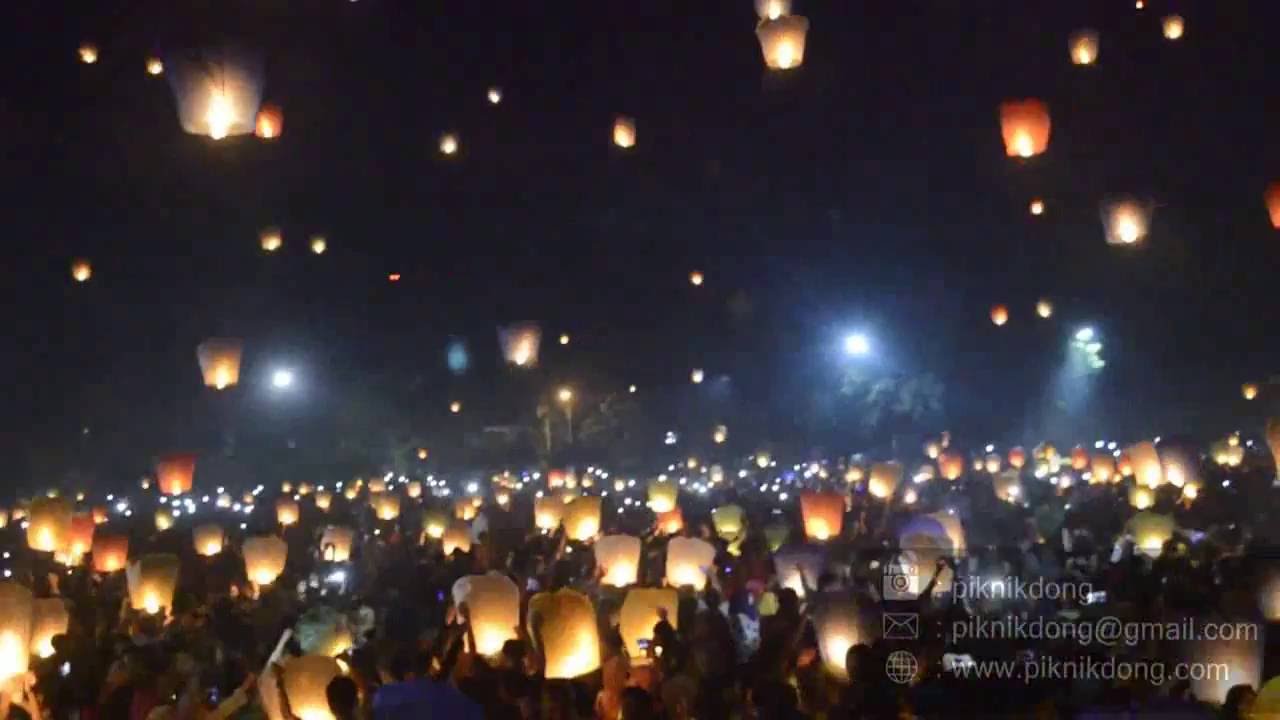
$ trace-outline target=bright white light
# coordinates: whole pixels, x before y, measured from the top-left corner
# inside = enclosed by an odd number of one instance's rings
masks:
[[[870,346],[869,339],[864,335],[860,333],[856,333],[846,337],[844,345],[846,353],[852,356],[859,357],[867,355],[870,351]]]
[[[1085,327],[1078,330],[1075,335],[1075,339],[1080,342],[1085,343],[1091,342],[1095,336],[1095,330],[1091,327]]]
[[[278,369],[273,372],[272,379],[272,386],[277,389],[286,389],[292,386],[294,382],[294,374],[291,370],[285,369]]]

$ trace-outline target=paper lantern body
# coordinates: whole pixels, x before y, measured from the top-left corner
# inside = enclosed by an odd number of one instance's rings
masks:
[[[625,587],[636,583],[642,546],[640,538],[628,535],[612,535],[599,538],[594,545],[594,549],[597,566],[603,570],[602,584],[617,587]]]
[[[342,674],[341,668],[335,659],[321,655],[308,655],[289,658],[282,663],[283,676],[281,683],[293,715],[303,720],[334,720],[334,716],[330,711],[326,693],[327,687],[332,680]]]
[[[86,282],[92,277],[92,265],[87,259],[75,259],[71,265],[71,274],[73,279],[77,282]]]
[[[254,132],[256,118],[261,102],[262,69],[260,59],[250,54],[231,49],[221,48],[167,56],[169,71],[167,75],[175,95],[180,123],[187,133],[209,137],[216,140],[226,137]]]
[[[813,545],[792,544],[782,547],[774,553],[774,564],[779,583],[784,587],[793,590],[801,599],[807,596],[806,588],[817,589],[819,579],[826,566],[827,554],[824,547]]]
[[[354,532],[351,528],[340,526],[329,526],[324,531],[320,540],[321,556],[323,560],[330,562],[345,562],[349,561],[354,538]]]
[[[938,463],[941,476],[945,479],[951,481],[956,480],[963,475],[965,464],[963,456],[957,453],[951,452],[941,452],[938,457]]]
[[[992,323],[997,326],[1002,326],[1006,324],[1009,318],[1009,312],[1007,306],[1001,304],[993,305],[990,311],[990,318]]]
[[[773,19],[762,20],[757,27],[756,32],[766,67],[771,70],[789,70],[800,67],[804,61],[807,35],[810,24],[806,17],[795,15],[787,15]]]
[[[1007,155],[1013,157],[1028,158],[1043,153],[1048,147],[1051,131],[1051,123],[1048,107],[1042,101],[1034,99],[1005,101],[1000,107],[1000,118],[1002,133]]]
[[[764,530],[767,546],[771,552],[777,552],[788,540],[790,533],[790,527],[784,523],[771,523],[765,526]]]
[[[0,584],[0,682],[5,682],[14,677],[27,672],[30,653],[30,643],[34,601],[30,590],[14,582],[3,580]]]
[[[1082,471],[1089,467],[1090,463],[1090,459],[1088,451],[1081,446],[1077,446],[1072,449],[1070,456],[1070,463],[1073,470]]]
[[[577,678],[600,668],[600,656],[597,625],[594,607],[587,596],[572,590],[565,589],[552,593],[544,593],[530,600],[530,619],[535,624],[545,660],[545,678],[549,680]]]
[[[1013,470],[1008,470],[992,476],[993,488],[997,497],[1005,502],[1022,502],[1023,495],[1019,473]]]
[[[1133,537],[1136,551],[1153,558],[1158,557],[1161,553],[1164,545],[1172,536],[1176,526],[1172,517],[1161,515],[1148,511],[1136,513],[1130,520],[1127,527],[1129,534]]]
[[[1096,31],[1085,29],[1073,33],[1069,39],[1069,51],[1072,63],[1076,65],[1091,65],[1097,60],[1099,49],[1099,38]]]
[[[792,0],[756,0],[755,4],[757,14],[760,20],[777,19],[791,14]]]
[[[1130,460],[1136,480],[1139,484],[1153,489],[1158,487],[1164,483],[1163,467],[1157,450],[1154,444],[1148,441],[1143,441],[1130,446],[1125,452]]]
[[[842,494],[831,493],[803,492],[800,497],[801,509],[806,536],[812,541],[823,542],[839,537],[841,532],[845,507],[845,498]]]
[[[423,534],[429,538],[438,540],[442,538],[449,524],[449,520],[444,513],[437,511],[430,511],[424,514],[423,525]]]
[[[279,537],[267,535],[249,538],[244,541],[242,550],[246,574],[249,580],[258,585],[268,585],[274,582],[283,572],[286,566],[288,551],[288,544]]]
[[[635,146],[637,139],[637,130],[635,120],[632,118],[624,116],[619,116],[615,118],[613,129],[613,141],[616,146],[623,149],[629,149]]]
[[[415,480],[409,482],[406,486],[406,496],[412,499],[417,499],[421,497],[422,493],[422,485],[420,481]]]
[[[546,495],[534,499],[535,526],[540,530],[553,531],[559,526],[565,511],[565,505],[556,495]]]
[[[33,601],[30,638],[30,653],[41,658],[50,658],[54,653],[53,640],[55,636],[66,634],[69,621],[69,614],[63,599],[58,597],[37,599]]]
[[[654,480],[649,483],[647,489],[649,509],[656,513],[664,513],[669,512],[677,506],[679,490],[679,486],[671,482]]]
[[[891,497],[897,489],[903,474],[903,468],[899,463],[893,462],[872,464],[868,486],[868,492],[875,497],[883,499]]]
[[[126,579],[132,608],[152,614],[171,608],[173,598],[179,576],[180,562],[176,555],[168,554],[151,554],[144,555],[129,563],[126,572]]]
[[[401,504],[400,497],[392,493],[381,493],[371,496],[371,502],[377,519],[383,521],[391,521],[395,520],[399,517],[401,509]]]
[[[580,542],[586,542],[595,538],[599,533],[601,525],[601,510],[602,498],[595,496],[584,496],[577,498],[565,506],[565,514],[563,520],[568,538]]]
[[[445,531],[441,539],[443,553],[447,556],[451,555],[456,550],[466,553],[470,553],[472,545],[470,529],[466,524],[456,520]]]
[[[1010,466],[1015,469],[1021,469],[1025,465],[1027,457],[1026,452],[1022,447],[1014,447],[1009,450],[1008,455],[1008,461]]]
[[[276,511],[277,523],[283,526],[291,526],[298,522],[300,515],[300,509],[298,503],[291,499],[287,498],[281,498],[276,501]]]
[[[697,590],[702,590],[708,580],[704,569],[713,566],[715,555],[715,547],[702,540],[694,538],[673,537],[668,541],[666,559],[666,581],[673,587],[691,586]]]
[[[371,478],[368,483],[368,487],[370,494],[377,494],[386,492],[387,488],[387,482],[382,478]]]
[[[995,474],[1001,471],[1002,463],[1002,456],[993,452],[986,455],[983,461],[983,469],[990,474]]]
[[[679,597],[676,589],[633,588],[627,592],[620,613],[619,630],[632,665],[648,665],[650,661],[645,652],[640,646],[640,641],[652,641],[654,626],[660,622],[659,609],[667,610],[667,618],[674,629],[678,629],[678,617]]]
[[[1094,453],[1090,459],[1090,471],[1092,475],[1092,483],[1108,483],[1119,479],[1120,475],[1117,470],[1114,458],[1110,455],[1105,453]]]
[[[852,594],[845,592],[827,592],[819,595],[814,602],[813,622],[820,655],[827,671],[841,682],[849,682],[846,665],[846,656],[850,648],[858,644],[872,645],[879,637],[882,623],[879,609],[871,606],[861,607]]]
[[[317,509],[326,512],[331,508],[332,500],[332,493],[325,491],[317,491],[313,497],[314,502]]]
[[[197,456],[189,453],[177,453],[164,456],[157,460],[155,469],[158,488],[163,495],[180,495],[191,492]]]
[[[534,367],[538,364],[541,335],[540,327],[534,323],[521,323],[499,328],[498,335],[504,358],[509,365],[524,368]]]
[[[513,581],[499,573],[465,576],[456,581],[451,591],[455,605],[466,603],[478,653],[487,657],[499,656],[506,641],[517,639],[516,629],[520,623],[520,591]]]
[[[1102,213],[1106,242],[1111,245],[1127,246],[1141,243],[1147,236],[1150,222],[1151,204],[1125,197],[1112,200],[1103,205]]]
[[[718,536],[727,541],[735,540],[745,531],[745,514],[743,508],[738,505],[726,505],[713,509],[712,514],[712,521]]]
[[[255,135],[260,138],[269,140],[277,138],[281,135],[283,128],[283,112],[277,105],[265,104],[260,108],[255,121]]]
[[[656,528],[658,533],[666,535],[674,535],[680,532],[684,529],[684,523],[682,511],[679,507],[676,507],[667,512],[658,514],[656,521]]]
[[[220,390],[236,385],[239,379],[242,351],[242,343],[239,339],[225,338],[211,338],[200,344],[196,350],[205,385]]]
[[[174,517],[171,510],[163,507],[156,510],[154,516],[154,524],[157,531],[163,532],[172,528],[174,524]]]
[[[27,539],[29,548],[43,552],[52,552],[64,550],[70,541],[73,512],[71,504],[65,499],[41,497],[33,500],[28,511]]]
[[[1280,229],[1280,182],[1274,182],[1268,185],[1265,194],[1265,202],[1268,212],[1270,221],[1275,229]]]
[[[193,528],[193,546],[197,554],[206,557],[212,557],[222,553],[225,539],[225,533],[220,525],[210,523],[200,525]]]
[[[95,536],[92,548],[93,563],[94,571],[102,573],[109,573],[124,569],[127,563],[128,551],[128,536],[122,535],[105,535],[99,534]]]
[[[1185,32],[1185,21],[1182,16],[1174,14],[1165,17],[1162,21],[1162,31],[1165,38],[1169,40],[1174,41],[1181,39]]]
[[[92,514],[88,513],[77,513],[73,515],[66,549],[68,554],[76,558],[75,564],[79,564],[79,558],[90,552],[93,546],[93,540],[97,524]]]

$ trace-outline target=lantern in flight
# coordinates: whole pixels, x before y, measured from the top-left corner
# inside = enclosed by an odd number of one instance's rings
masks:
[[[198,525],[193,530],[193,544],[196,554],[206,557],[212,557],[221,553],[224,545],[225,535],[223,528],[215,523]]]
[[[30,590],[15,582],[3,581],[0,585],[0,682],[8,682],[11,678],[27,673],[30,654],[30,642],[34,600]]]
[[[1241,387],[1241,395],[1246,400],[1253,400],[1259,395],[1259,386],[1255,383],[1250,382],[1248,383],[1244,383]]]
[[[958,453],[947,451],[939,454],[938,459],[938,465],[941,477],[949,481],[953,481],[959,478],[963,474],[965,465],[964,457]]]
[[[1070,464],[1072,468],[1077,471],[1082,471],[1089,467],[1090,460],[1088,451],[1084,447],[1077,445],[1072,450],[1070,454]]]
[[[378,493],[372,495],[370,501],[377,519],[383,521],[391,521],[395,520],[399,517],[401,509],[400,496],[392,493]]]
[[[757,15],[761,21],[768,20],[775,20],[790,15],[791,12],[792,0],[756,0],[755,4]]]
[[[128,535],[110,535],[96,534],[92,547],[93,567],[96,573],[110,573],[123,569],[126,565],[128,553]]]
[[[1092,478],[1091,482],[1096,483],[1107,483],[1120,478],[1119,473],[1117,471],[1115,461],[1112,455],[1105,453],[1094,453],[1090,459],[1090,470]]]
[[[327,526],[322,534],[320,542],[321,558],[327,562],[345,562],[349,561],[354,539],[354,532],[351,528],[340,526]]]
[[[268,140],[276,139],[281,135],[283,127],[283,112],[278,106],[271,104],[264,104],[258,112],[255,121],[254,133],[258,138]]]
[[[993,475],[993,488],[996,495],[1000,500],[1011,503],[1022,502],[1023,494],[1019,472],[1012,470],[1007,470]]]
[[[501,573],[492,572],[484,575],[470,575],[459,578],[452,587],[452,596],[456,606],[467,605],[468,619],[475,643],[475,652],[486,657],[499,656],[506,641],[517,639],[516,629],[520,623],[520,591],[513,581]]]
[[[85,42],[80,45],[78,49],[78,54],[82,63],[87,64],[93,64],[97,62],[99,55],[98,47],[94,43]]]
[[[656,513],[667,513],[676,507],[679,493],[679,485],[665,480],[652,480],[648,485],[647,493],[649,509]]]
[[[771,70],[789,70],[800,67],[804,60],[807,34],[810,26],[808,19],[797,15],[785,15],[772,19],[763,19],[758,25],[756,31],[766,66]]]
[[[992,323],[998,327],[1006,324],[1009,318],[1009,312],[1007,307],[1001,304],[993,305],[990,311],[990,318]]]
[[[503,98],[503,92],[500,86],[491,86],[487,92],[487,98],[491,105],[496,105],[500,104]]]
[[[616,146],[623,149],[629,149],[635,146],[637,139],[637,132],[636,123],[633,118],[625,116],[617,116],[614,121],[613,130],[613,141]]]
[[[740,537],[745,529],[745,513],[742,507],[735,504],[716,507],[711,513],[713,525],[719,537],[727,541],[732,541]]]
[[[1264,197],[1271,222],[1274,228],[1280,229],[1280,182],[1272,182],[1267,186]]]
[[[689,280],[690,284],[696,287],[702,286],[704,281],[704,276],[702,272],[696,270],[689,273]]]
[[[1043,319],[1048,319],[1053,315],[1054,309],[1052,302],[1046,299],[1040,299],[1036,305],[1036,314]]]
[[[556,495],[545,495],[534,499],[534,513],[535,527],[541,530],[552,531],[559,527],[564,515],[565,505]]]
[[[445,514],[439,511],[433,510],[424,514],[423,525],[423,534],[428,538],[438,540],[442,538],[449,523],[449,520]]]
[[[277,523],[282,526],[287,527],[295,524],[299,521],[300,515],[300,509],[298,503],[290,498],[279,498],[276,502],[276,509]]]
[[[61,597],[34,599],[32,606],[30,641],[30,653],[44,660],[52,656],[55,651],[52,642],[55,636],[62,635],[68,631],[69,615],[65,602]]]
[[[220,390],[236,385],[239,379],[242,351],[242,344],[239,339],[227,338],[211,338],[197,346],[197,355],[205,385]]]
[[[91,513],[73,513],[65,550],[72,562],[65,563],[71,565],[79,564],[81,558],[93,548],[93,540],[97,524]]]
[[[650,661],[644,646],[650,646],[654,638],[654,628],[661,621],[663,614],[674,629],[678,629],[678,611],[679,596],[674,588],[632,588],[627,593],[621,608],[619,618],[619,632],[624,643],[632,665],[649,665]]]
[[[343,673],[342,667],[334,658],[323,655],[306,655],[298,657],[289,657],[280,664],[281,677],[278,681],[278,687],[287,700],[292,716],[306,720],[334,720],[327,697],[326,690],[330,683]],[[268,717],[276,716],[268,713]]]
[[[903,476],[903,468],[899,463],[893,462],[872,464],[868,486],[868,492],[875,497],[882,499],[887,499],[893,495]]]
[[[159,57],[153,56],[146,59],[145,67],[147,74],[153,76],[158,76],[164,73],[164,68],[163,62]]]
[[[1162,18],[1162,31],[1163,35],[1167,40],[1176,41],[1182,38],[1185,32],[1185,19],[1181,16],[1176,14],[1172,14]]]
[[[175,94],[180,122],[184,130],[190,134],[207,136],[214,140],[254,132],[261,99],[261,61],[251,54],[229,49],[208,49],[171,57],[169,79]]]
[[[600,665],[600,654],[596,614],[590,598],[574,590],[564,589],[549,593],[542,593],[529,600],[529,619],[545,660],[544,677],[549,680],[576,678],[596,670]]]
[[[1032,216],[1042,216],[1045,210],[1045,204],[1043,200],[1035,197],[1029,204],[1029,211]]]
[[[1106,202],[1102,207],[1102,218],[1107,243],[1111,245],[1130,246],[1142,242],[1148,234],[1151,214],[1151,205],[1129,197],[1122,197]]]
[[[594,550],[597,567],[602,571],[601,583],[615,587],[625,587],[637,583],[638,569],[641,551],[641,542],[639,538],[629,535],[610,535],[599,538],[594,545]]]
[[[153,615],[171,607],[179,576],[180,562],[176,555],[168,554],[148,554],[140,557],[129,564],[126,571],[127,586],[132,609],[141,610]]]
[[[449,156],[455,155],[458,151],[460,146],[460,141],[458,135],[450,132],[442,134],[439,139],[439,150],[442,155]]]
[[[803,492],[800,497],[800,502],[806,537],[812,541],[825,542],[833,538],[838,538],[842,529],[843,516],[845,509],[845,498],[843,494],[831,493]]]
[[[690,379],[693,384],[700,384],[703,382],[705,375],[704,370],[700,368],[694,368],[690,374]]]
[[[710,568],[714,565],[715,547],[705,541],[695,538],[673,537],[667,543],[666,566],[666,582],[673,587],[691,586],[696,590],[702,590],[708,580],[705,568]]]
[[[1153,489],[1157,488],[1165,482],[1162,463],[1155,445],[1148,440],[1134,444],[1125,450],[1132,465],[1137,483]]]
[[[583,496],[575,499],[565,506],[563,520],[567,536],[571,540],[582,542],[586,542],[595,538],[599,533],[601,525],[601,508],[602,498],[595,496]]]
[[[535,323],[520,323],[499,328],[498,332],[500,345],[506,362],[511,365],[524,368],[532,367],[537,365],[541,338],[541,330]]]
[[[713,430],[712,437],[714,444],[722,444],[726,442],[728,435],[727,425],[717,425]]]
[[[1273,459],[1277,468],[1278,477],[1280,477],[1280,419],[1274,418],[1268,418],[1265,428],[1265,435],[1268,446],[1273,455]],[[1238,443],[1235,447],[1239,447]]]
[[[28,513],[27,540],[30,549],[42,552],[55,552],[66,549],[70,539],[73,511],[71,504],[66,499],[45,497],[32,500]]]
[[[1099,37],[1097,32],[1091,29],[1082,29],[1071,34],[1069,38],[1069,53],[1073,64],[1084,66],[1091,65],[1097,60],[1099,49]]]
[[[197,456],[189,453],[176,453],[161,457],[157,460],[155,469],[158,487],[162,494],[169,495],[180,495],[191,492]]]
[[[71,275],[74,280],[79,283],[87,282],[92,277],[92,268],[91,264],[87,259],[77,258],[71,262]]]
[[[656,533],[667,535],[674,535],[680,532],[684,529],[684,524],[682,511],[679,507],[675,507],[671,510],[664,513],[658,513],[655,522]]]
[[[1000,118],[1002,135],[1006,149],[1006,153],[1009,157],[1030,158],[1046,151],[1052,130],[1048,106],[1040,100],[1030,99],[1005,101],[1000,106]]]
[[[284,572],[288,554],[288,544],[280,538],[272,535],[247,538],[244,542],[242,550],[246,574],[249,580],[258,585],[270,585]]]

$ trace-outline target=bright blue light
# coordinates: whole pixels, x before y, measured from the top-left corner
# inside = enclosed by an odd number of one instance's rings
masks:
[[[465,343],[462,340],[456,339],[450,342],[447,348],[447,365],[449,370],[456,375],[461,375],[466,373],[469,367],[469,354]]]
[[[1095,330],[1091,327],[1084,327],[1077,331],[1075,338],[1078,342],[1086,343],[1091,342],[1095,336]]]
[[[294,374],[291,370],[285,369],[277,369],[272,376],[272,386],[277,389],[286,389],[292,386],[294,382]]]
[[[848,355],[858,357],[866,356],[870,351],[870,343],[868,338],[864,334],[856,333],[846,337],[844,343],[845,350]]]

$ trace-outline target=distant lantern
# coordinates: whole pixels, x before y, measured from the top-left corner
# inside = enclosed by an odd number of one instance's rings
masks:
[[[463,521],[471,521],[476,517],[477,511],[477,507],[472,502],[470,498],[458,498],[454,503],[454,518]]]
[[[631,535],[611,535],[599,538],[594,545],[596,564],[602,573],[601,584],[617,587],[624,587],[635,584],[638,578],[638,571],[642,546],[639,538]]]
[[[140,557],[129,564],[126,571],[127,587],[132,608],[154,615],[171,608],[178,580],[180,568],[179,558],[172,554],[148,554]]]
[[[300,516],[300,509],[298,503],[290,498],[279,498],[276,502],[276,515],[277,523],[283,526],[287,527],[298,523]]]
[[[648,505],[649,509],[656,513],[668,512],[676,507],[679,493],[679,485],[665,480],[653,480],[648,485],[647,489]]]
[[[49,498],[45,497],[32,500],[28,513],[27,540],[30,549],[42,552],[54,552],[66,549],[70,539],[73,511],[71,504],[63,498]]]
[[[693,384],[698,384],[702,383],[705,375],[704,370],[700,368],[694,368],[690,374],[690,379]]]
[[[411,499],[419,499],[422,495],[422,481],[414,480],[406,484],[405,495]]]
[[[388,282],[395,283],[400,281],[402,277],[400,273],[389,273],[387,276]]]
[[[1088,452],[1083,446],[1075,446],[1070,453],[1070,463],[1073,470],[1082,471],[1089,467],[1090,463],[1090,457]]]
[[[325,253],[327,249],[327,240],[325,236],[321,235],[312,235],[310,242],[310,248],[312,253],[316,255],[321,255]]]
[[[1120,476],[1116,468],[1115,460],[1112,455],[1105,453],[1094,453],[1090,459],[1090,470],[1092,478],[1091,482],[1096,483],[1108,483],[1114,480],[1119,480]]]
[[[24,675],[29,668],[30,646],[34,600],[30,590],[13,581],[2,581],[0,585],[0,682],[6,682],[17,676]]]
[[[992,323],[998,327],[1006,324],[1009,318],[1009,313],[1008,308],[1004,305],[997,304],[993,306],[990,311],[990,318]]]
[[[491,86],[487,92],[487,98],[490,104],[495,105],[500,104],[503,98],[503,92],[501,87],[495,86]]]
[[[1130,460],[1137,483],[1152,489],[1157,488],[1165,482],[1162,464],[1157,450],[1154,444],[1148,441],[1143,441],[1130,446],[1125,452]]]
[[[990,474],[995,474],[1001,470],[1003,462],[1001,455],[997,453],[993,452],[986,454],[982,461],[982,470]]]
[[[1272,182],[1267,187],[1264,196],[1265,202],[1273,228],[1280,229],[1280,182]]]
[[[99,525],[108,522],[109,518],[108,511],[105,506],[94,506],[91,510],[91,514],[93,522]],[[4,527],[3,509],[0,509],[0,528]]]
[[[934,460],[938,459],[942,449],[940,442],[936,439],[930,438],[923,444],[923,451],[927,458]]]
[[[1045,202],[1037,197],[1030,202],[1029,207],[1030,214],[1034,216],[1042,216],[1045,210]]]
[[[158,487],[162,494],[174,496],[191,492],[192,488],[197,456],[190,453],[177,453],[164,456],[157,460],[155,468],[157,483]]]
[[[428,459],[429,455],[429,450],[424,447],[417,449],[417,456],[419,460],[424,461]]]
[[[760,20],[773,20],[790,15],[792,6],[792,0],[755,0],[755,6],[757,14]]]
[[[225,533],[222,527],[214,522],[193,527],[193,546],[196,554],[206,557],[212,557],[220,554],[223,549],[225,538]]]
[[[463,407],[461,401],[452,401],[449,406],[450,414],[458,414],[461,412]]]
[[[601,509],[602,498],[595,496],[585,496],[577,498],[566,506],[563,520],[567,536],[570,540],[585,542],[592,540],[599,534],[601,525]]]
[[[800,503],[806,537],[811,541],[824,542],[840,536],[845,508],[845,498],[843,494],[834,493],[805,492],[800,494]]]
[[[220,48],[169,56],[170,68],[167,74],[176,97],[179,119],[184,131],[216,140],[255,132],[258,113],[261,104],[262,64],[260,57],[234,49]]]
[[[392,493],[382,493],[374,496],[371,501],[377,519],[383,521],[391,521],[395,520],[399,517],[401,510],[401,505],[400,496]]]
[[[1172,517],[1155,513],[1150,511],[1143,511],[1138,513],[1130,519],[1127,525],[1127,530],[1133,539],[1136,550],[1149,557],[1155,558],[1160,555],[1164,545],[1173,535],[1176,525]]]
[[[1025,465],[1027,457],[1026,452],[1022,447],[1014,447],[1009,450],[1008,455],[1008,461],[1010,466],[1015,469],[1020,469]]]
[[[92,265],[87,259],[77,258],[71,262],[71,276],[76,282],[83,283],[88,281],[92,275]]]
[[[275,227],[268,227],[261,231],[259,235],[260,246],[263,251],[269,253],[273,253],[279,250],[282,246],[283,240],[281,231]]]
[[[815,604],[813,623],[819,652],[825,667],[829,673],[842,682],[849,682],[846,659],[848,651],[857,644],[871,646],[877,641],[883,623],[878,608],[873,605],[860,603],[853,593],[835,591],[824,593]]]
[[[280,664],[281,677],[278,681],[278,685],[288,703],[292,716],[309,720],[333,720],[334,716],[330,710],[326,692],[330,683],[344,672],[336,659],[323,655],[306,655],[298,657],[289,657]]]
[[[1097,60],[1099,51],[1099,37],[1097,32],[1091,29],[1084,29],[1073,33],[1069,38],[1069,50],[1072,63],[1076,65],[1091,65]]]
[[[1040,299],[1036,305],[1036,312],[1037,316],[1043,319],[1048,319],[1053,316],[1054,307],[1051,301],[1047,299]]]
[[[668,541],[666,559],[666,580],[670,586],[678,588],[690,586],[699,591],[707,584],[707,576],[704,568],[713,568],[715,556],[715,547],[706,541],[695,538],[673,537]]]
[[[794,544],[778,549],[774,555],[774,567],[778,582],[782,587],[792,589],[801,599],[807,596],[806,588],[816,588],[819,584],[819,580],[826,565],[827,559],[826,549],[820,546]]]
[[[80,45],[78,49],[78,54],[82,63],[87,64],[92,64],[96,63],[99,57],[99,51],[96,45],[91,43],[85,42]]]
[[[52,641],[56,636],[66,634],[68,627],[69,615],[64,598],[52,597],[33,600],[30,639],[30,650],[31,654],[43,659],[51,657],[55,651]]]
[[[1131,506],[1138,510],[1145,510],[1153,506],[1155,501],[1155,496],[1154,492],[1151,488],[1140,486],[1133,486],[1128,491],[1128,501]]]
[[[617,116],[614,121],[612,133],[613,133],[613,141],[616,146],[623,149],[629,149],[635,146],[637,139],[637,129],[635,119],[625,116]]]
[[[200,344],[196,350],[205,385],[220,390],[237,385],[239,378],[243,344],[239,339],[229,338],[211,338]]]
[[[654,628],[664,619],[671,624],[673,630],[678,630],[679,593],[673,588],[633,588],[627,592],[620,611],[618,630],[632,665],[647,665],[652,662],[645,648],[651,648],[654,638]]]
[[[714,508],[711,514],[713,525],[718,536],[727,541],[737,540],[745,530],[745,513],[742,507],[734,504]]]
[[[474,651],[484,657],[497,657],[507,641],[517,639],[516,631],[520,623],[520,590],[511,579],[500,573],[492,572],[484,575],[470,575],[459,578],[452,587],[452,595],[455,606],[467,606],[468,620],[475,645]]]
[[[1011,503],[1020,502],[1023,498],[1021,482],[1019,472],[1012,470],[1006,470],[993,476],[993,489],[998,499]]]
[[[785,15],[772,19],[764,19],[758,25],[756,31],[766,66],[771,70],[790,70],[799,67],[803,64],[806,46],[806,39],[810,24],[806,17],[795,15]]]
[[[1241,395],[1246,400],[1253,400],[1259,395],[1259,386],[1255,383],[1250,382],[1248,383],[1244,383],[1241,387]]]
[[[68,565],[78,565],[84,556],[91,551],[97,523],[91,513],[75,513],[72,518],[71,526],[65,550],[69,560]]]
[[[460,144],[458,134],[449,132],[442,134],[439,140],[439,149],[440,153],[446,156],[450,156],[454,155],[458,152]]]
[[[1277,471],[1277,477],[1280,477],[1280,419],[1274,418],[1269,418],[1266,423],[1265,428],[1265,438],[1269,448],[1271,450]],[[1237,444],[1237,457],[1243,454],[1243,450]],[[1235,464],[1239,464],[1238,459]]]
[[[275,582],[285,570],[288,554],[288,544],[282,539],[273,535],[250,537],[244,541],[242,549],[246,575],[249,580],[258,585],[268,585]]]
[[[727,441],[728,433],[727,425],[719,425],[714,428],[712,435],[713,442],[716,444],[722,444]]]
[[[895,462],[873,463],[870,472],[870,478],[868,484],[868,491],[872,496],[882,499],[886,499],[892,497],[903,476],[903,468],[901,464]]]
[[[96,573],[111,573],[125,568],[128,555],[129,538],[125,535],[112,535],[96,534],[92,548],[93,567]]]
[[[1135,9],[1139,11],[1143,10],[1145,7],[1145,0],[1135,0]]]
[[[442,538],[449,523],[447,516],[443,513],[437,510],[433,510],[424,514],[423,525],[423,534],[428,538],[438,540]]]
[[[1151,205],[1126,196],[1109,201],[1103,205],[1102,216],[1107,244],[1126,246],[1138,244],[1146,238],[1149,228],[1151,212]]]
[[[657,533],[665,535],[674,535],[681,532],[684,528],[684,520],[682,511],[678,506],[671,510],[663,513],[658,513],[655,522]]]
[[[570,335],[567,333],[562,333],[559,338],[559,344],[563,346],[567,346],[570,342]]]
[[[1050,111],[1044,102],[1034,99],[1004,101],[1001,105],[999,111],[1003,139],[1008,157],[1029,158],[1045,152],[1049,143],[1051,131]]]
[[[574,679],[595,671],[600,665],[600,649],[595,609],[589,597],[571,589],[563,589],[558,591],[538,594],[529,600],[528,624],[545,660],[544,677],[550,680]]]
[[[1162,23],[1162,29],[1164,37],[1171,41],[1177,41],[1183,37],[1185,30],[1185,21],[1183,17],[1176,14],[1172,14],[1163,18]]]
[[[384,478],[378,477],[369,479],[368,487],[370,494],[382,493],[387,491],[387,482]]]
[[[538,325],[534,323],[520,323],[499,328],[498,337],[505,361],[510,365],[523,368],[528,368],[536,366],[538,362],[541,337],[541,331]]]
[[[964,458],[961,454],[947,451],[939,454],[938,459],[939,474],[946,480],[951,481],[956,480],[962,476],[965,468],[965,462]]]
[[[164,73],[164,68],[163,61],[158,57],[152,56],[147,59],[145,66],[147,74],[153,76],[158,76]]]
[[[156,510],[154,514],[154,526],[157,531],[164,532],[172,528],[175,523],[174,517],[171,511],[163,507]]]
[[[327,526],[324,531],[320,540],[321,559],[327,562],[345,562],[349,561],[354,540],[354,532],[351,528],[340,526]]]
[[[278,106],[265,103],[257,113],[254,132],[257,137],[267,140],[277,139],[282,133],[283,127],[283,112]]]
[[[689,275],[689,280],[690,284],[696,287],[702,286],[704,282],[704,274],[700,271],[694,270]]]
[[[446,557],[451,555],[456,551],[467,553],[471,552],[472,543],[470,529],[466,524],[460,521],[453,521],[445,530],[441,537],[442,551]]]

